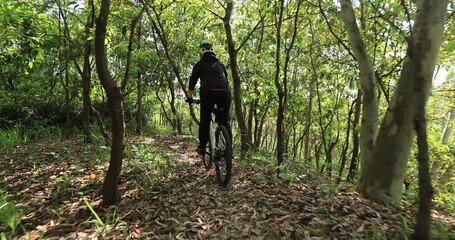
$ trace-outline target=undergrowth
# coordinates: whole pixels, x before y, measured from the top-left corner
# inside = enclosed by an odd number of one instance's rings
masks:
[[[172,176],[171,168],[175,167],[170,162],[168,157],[164,154],[163,150],[157,149],[152,149],[149,145],[143,144],[130,144],[126,150],[127,160],[125,163],[124,170],[125,176],[132,176],[134,185],[139,189],[142,197],[148,197],[151,189],[163,179]]]
[[[77,128],[73,127],[68,128],[67,126],[53,125],[49,125],[47,121],[36,121],[32,123],[27,125],[16,125],[11,127],[0,129],[0,150],[8,149],[18,145],[25,144],[31,141],[40,140],[51,139],[57,141],[61,139],[66,135],[74,134],[79,131]]]
[[[2,239],[13,236],[19,227],[20,227],[22,214],[22,209],[18,208],[14,203],[8,200],[5,192],[0,189],[0,232]]]

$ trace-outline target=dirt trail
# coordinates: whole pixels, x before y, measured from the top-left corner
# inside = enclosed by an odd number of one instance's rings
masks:
[[[227,189],[219,186],[214,176],[208,175],[194,152],[194,147],[188,146],[184,140],[174,139],[159,140],[170,149],[175,150],[173,159],[184,162],[185,167],[174,171],[173,177],[161,182],[156,195],[152,198],[155,202],[154,206],[160,206],[158,214],[153,214],[155,224],[154,231],[156,239],[171,235],[178,238],[243,239],[302,239],[309,238],[320,239],[366,238],[370,227],[385,229],[391,237],[402,238],[398,214],[394,214],[386,209],[373,204],[377,209],[370,208],[371,203],[362,199],[355,193],[343,192],[329,196],[318,187],[304,182],[293,183],[277,179],[269,172],[260,171],[252,167],[243,167],[236,163],[233,171],[234,175],[230,185]]]
[[[23,146],[3,154],[0,158],[0,169],[8,169],[1,172],[7,177],[0,177],[0,189],[6,190],[14,201],[27,210],[22,222],[26,232],[17,234],[15,238],[22,239],[37,239],[40,235],[46,239],[228,239],[364,239],[387,234],[390,239],[403,239],[401,213],[392,211],[363,199],[355,193],[342,189],[337,192],[324,191],[317,181],[304,179],[295,183],[275,178],[269,171],[255,167],[247,167],[235,162],[231,184],[227,189],[219,186],[214,176],[209,176],[202,166],[187,136],[152,136],[145,138],[131,138],[129,144],[136,145],[144,144],[168,156],[169,174],[148,190],[140,189],[137,182],[144,174],[134,168],[123,172],[120,185],[121,201],[118,205],[103,209],[98,192],[101,186],[103,172],[105,167],[93,165],[93,156],[97,150],[92,146],[87,146],[75,140],[69,140],[56,143],[36,143]],[[88,209],[83,200],[87,199],[107,226],[101,227],[92,222],[95,217]],[[126,157],[125,165],[133,166],[137,160]]]

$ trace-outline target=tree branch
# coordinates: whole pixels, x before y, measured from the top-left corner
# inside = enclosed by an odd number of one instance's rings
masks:
[[[206,8],[206,9],[218,18],[222,20],[223,20],[223,16],[222,18],[220,15],[208,8]]]
[[[445,24],[447,24],[454,15],[455,14],[455,10],[453,11],[452,12],[447,18]]]
[[[326,15],[323,10],[321,5],[321,1],[320,0],[318,6],[323,17],[331,33],[343,47],[353,59],[353,60],[357,61],[356,58],[349,47],[345,44],[339,36],[333,31],[332,27],[329,22]]]
[[[223,5],[223,3],[219,0],[216,1],[220,4],[220,6],[226,10],[227,8],[227,7]],[[229,0],[227,1],[231,1],[233,0]]]
[[[130,34],[128,43],[126,64],[125,69],[125,73],[123,81],[121,83],[121,89],[122,93],[125,93],[126,88],[129,76],[132,58],[133,39],[135,32],[136,27],[138,22],[141,20],[143,13],[145,10],[146,6],[144,5],[139,13],[132,21],[130,29]]]
[[[386,14],[382,14],[379,8],[374,2],[370,0],[369,3],[373,8],[373,9],[379,13],[377,16],[379,18],[383,20],[388,24],[394,29],[400,33],[403,37],[406,37],[407,35],[404,31],[388,18],[384,15]]]
[[[264,19],[265,15],[261,16],[261,18],[254,27],[245,38],[239,46],[234,50],[237,52],[243,47],[251,36],[257,29],[260,24]]]
[[[409,11],[404,0],[401,0],[401,4],[403,7],[405,11],[408,22],[409,28],[409,32],[412,32],[411,18],[410,17]]]

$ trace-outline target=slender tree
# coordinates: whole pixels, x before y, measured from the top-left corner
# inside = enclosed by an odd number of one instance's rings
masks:
[[[450,111],[448,113],[448,118],[443,128],[443,130],[440,142],[443,144],[448,144],[453,131],[453,125],[455,122],[455,107],[451,107]],[[453,160],[442,174],[442,175],[439,179],[439,184],[441,187],[445,187],[445,185],[449,182],[452,177],[455,170],[455,160]],[[438,168],[434,170],[435,173],[438,173],[439,168],[441,167],[439,165],[433,166],[433,167]],[[435,180],[437,179],[436,177]]]
[[[166,7],[160,6],[156,6],[154,2],[150,3],[149,1],[145,0],[141,0],[146,8],[146,12],[150,19],[152,24],[153,29],[163,47],[164,53],[167,60],[171,66],[177,80],[186,97],[187,95],[187,89],[182,76],[181,69],[177,60],[177,57],[173,56],[171,47],[172,45],[169,38],[169,31],[165,27],[161,18],[163,14],[159,10],[163,11],[176,2],[173,2]],[[190,113],[193,120],[199,125],[199,122],[192,105],[188,105],[190,106]],[[171,105],[175,103],[172,99]],[[172,107],[173,111],[176,107]],[[188,33],[184,34],[188,36]],[[176,98],[173,95],[172,98]],[[175,117],[178,119],[180,117]],[[175,114],[178,112],[174,112]]]
[[[249,137],[247,126],[242,108],[241,93],[241,80],[238,68],[237,56],[239,50],[242,45],[236,50],[230,22],[231,20],[232,13],[234,6],[234,1],[228,0],[226,4],[227,5],[222,7],[225,9],[225,13],[224,17],[217,16],[222,19],[226,35],[229,56],[231,68],[231,72],[233,81],[233,86],[234,104],[238,125],[240,129],[241,139],[241,157],[243,158],[247,156],[251,149],[252,141]]]
[[[352,50],[359,66],[362,94],[362,112],[359,143],[360,145],[360,152],[361,168],[366,168],[372,156],[373,149],[377,133],[378,123],[378,101],[376,87],[376,79],[373,64],[360,33],[353,10],[351,0],[340,0],[341,8],[343,19],[348,35]],[[361,171],[362,175],[365,171]],[[363,180],[363,175],[361,177]]]
[[[397,86],[381,124],[371,160],[362,171],[362,180],[359,191],[367,197],[384,204],[401,205],[402,188],[408,160],[414,137],[416,115],[419,111],[415,104],[427,100],[431,85],[432,78],[442,39],[448,0],[419,0],[418,11],[411,35],[408,39],[408,50]],[[417,86],[416,81],[422,81]],[[416,105],[421,107],[421,103]]]
[[[418,98],[416,114],[414,121],[415,127],[417,134],[418,156],[418,165],[419,199],[419,203],[417,219],[417,225],[414,233],[413,238],[417,240],[426,239],[431,239],[431,233],[430,229],[431,221],[431,204],[433,193],[430,174],[429,158],[427,134],[427,128],[425,110],[426,98],[425,87],[422,85],[425,83],[424,76],[419,76],[419,71],[416,69],[416,76],[414,76],[417,94],[422,98]],[[422,57],[417,55],[421,52],[416,49],[411,49],[409,50],[415,52],[415,57]]]
[[[136,17],[132,20],[130,28],[130,33],[128,41],[127,56],[126,61],[125,72],[124,77],[121,84],[121,90],[124,95],[125,93],[130,73],[132,60],[132,55],[135,33],[138,23],[141,21],[143,13],[145,10],[145,5],[140,11]]]
[[[137,73],[137,79],[136,83],[137,87],[136,111],[136,134],[140,135],[142,133],[143,125],[143,89],[142,72],[142,68],[139,68],[139,70]],[[142,25],[140,23],[138,27],[137,42],[137,50],[140,50],[141,48]]]
[[[91,83],[92,65],[90,59],[91,56],[93,56],[93,37],[91,30],[93,29],[95,20],[95,12],[93,0],[89,0],[87,7],[90,7],[90,14],[88,15],[84,30],[85,41],[84,44],[84,51],[83,60],[84,58],[83,66],[83,70],[79,72],[82,77],[83,106],[83,112],[82,112],[84,128],[84,142],[89,143],[93,140],[91,139],[90,126],[90,118],[92,106],[90,95],[91,89]],[[76,66],[78,66],[76,62]]]
[[[118,186],[117,182],[121,171],[125,145],[124,144],[124,132],[125,128],[124,123],[123,95],[120,88],[116,84],[111,75],[108,68],[108,60],[107,60],[105,43],[107,26],[110,9],[110,0],[102,0],[99,16],[96,21],[95,42],[95,49],[96,65],[99,79],[106,93],[109,110],[110,110],[111,120],[112,142],[109,167],[106,174],[102,188],[103,204],[110,205],[117,203],[119,201]]]
[[[360,88],[357,93],[357,96],[355,102],[355,106],[353,124],[352,122],[353,128],[353,145],[351,158],[350,165],[347,177],[347,181],[353,181],[356,175],[358,166],[359,148],[359,130],[358,128],[360,119],[361,107],[361,96],[362,94]]]
[[[243,111],[242,100],[241,76],[239,71],[238,58],[238,52],[242,49],[264,19],[263,15],[259,16],[260,20],[258,22],[248,33],[242,40],[237,47],[235,42],[231,24],[231,20],[234,9],[234,0],[228,0],[224,3],[218,1],[220,5],[224,10],[225,14],[222,16],[214,11],[208,9],[212,14],[222,21],[225,32],[231,72],[233,85],[233,94],[235,113],[241,137],[241,158],[249,157],[252,146],[252,141],[249,129],[248,130],[247,120]]]

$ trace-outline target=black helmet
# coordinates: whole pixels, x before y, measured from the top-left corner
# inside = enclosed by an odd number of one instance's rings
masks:
[[[201,44],[200,44],[199,48],[199,52],[202,54],[206,52],[213,52],[213,47],[211,43],[203,43]]]

